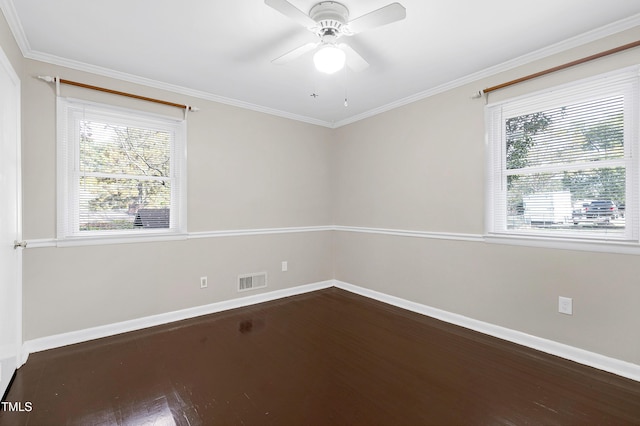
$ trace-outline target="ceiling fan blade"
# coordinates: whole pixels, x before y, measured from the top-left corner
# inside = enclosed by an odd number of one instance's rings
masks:
[[[355,34],[365,30],[381,26],[404,19],[406,16],[406,9],[399,3],[395,2],[376,10],[356,18],[348,23],[348,28],[351,34]]]
[[[316,22],[312,19],[305,13],[286,0],[265,0],[265,4],[293,20],[306,27],[309,28],[316,26]]]
[[[277,58],[271,61],[275,64],[284,64],[294,60],[298,58],[308,52],[316,48],[319,44],[318,42],[314,43],[310,42],[294,49]]]
[[[359,72],[369,67],[369,63],[358,53],[350,46],[345,43],[341,43],[337,45],[345,52],[346,56],[346,63],[354,72]]]

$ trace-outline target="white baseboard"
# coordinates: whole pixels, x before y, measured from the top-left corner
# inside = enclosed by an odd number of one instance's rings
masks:
[[[640,382],[640,365],[631,363],[553,341],[467,317],[403,299],[340,281],[334,279],[334,286],[338,288],[434,318],[495,337],[589,366]]]
[[[258,294],[176,311],[105,325],[29,340],[24,342],[22,351],[23,363],[27,360],[29,354],[37,352],[119,334],[205,315],[279,299],[328,288],[333,286],[333,280],[326,281]]]
[[[505,340],[570,360],[640,382],[640,365],[631,363],[528,334],[456,314],[337,280],[326,281],[269,292],[151,316],[25,341],[23,345],[23,363],[27,361],[28,354],[82,342],[196,317],[306,293],[332,287],[338,288],[392,305]]]

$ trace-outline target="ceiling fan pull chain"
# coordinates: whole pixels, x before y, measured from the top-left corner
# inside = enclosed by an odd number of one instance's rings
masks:
[[[344,99],[344,107],[348,107],[348,96],[347,73],[347,69],[345,66],[344,71],[344,90],[345,94]]]

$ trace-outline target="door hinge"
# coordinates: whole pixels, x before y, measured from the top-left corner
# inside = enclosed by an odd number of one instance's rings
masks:
[[[17,249],[18,247],[25,248],[27,247],[27,242],[25,241],[20,241],[14,240],[14,249]]]

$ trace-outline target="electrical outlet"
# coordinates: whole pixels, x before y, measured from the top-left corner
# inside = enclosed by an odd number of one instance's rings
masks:
[[[200,277],[200,288],[206,288],[208,285],[207,278],[206,276],[204,277]]]
[[[572,315],[572,298],[564,297],[560,296],[559,298],[558,307],[558,311],[563,314]]]
[[[281,266],[281,270],[284,272],[288,271],[288,262],[286,261],[282,261]]]

